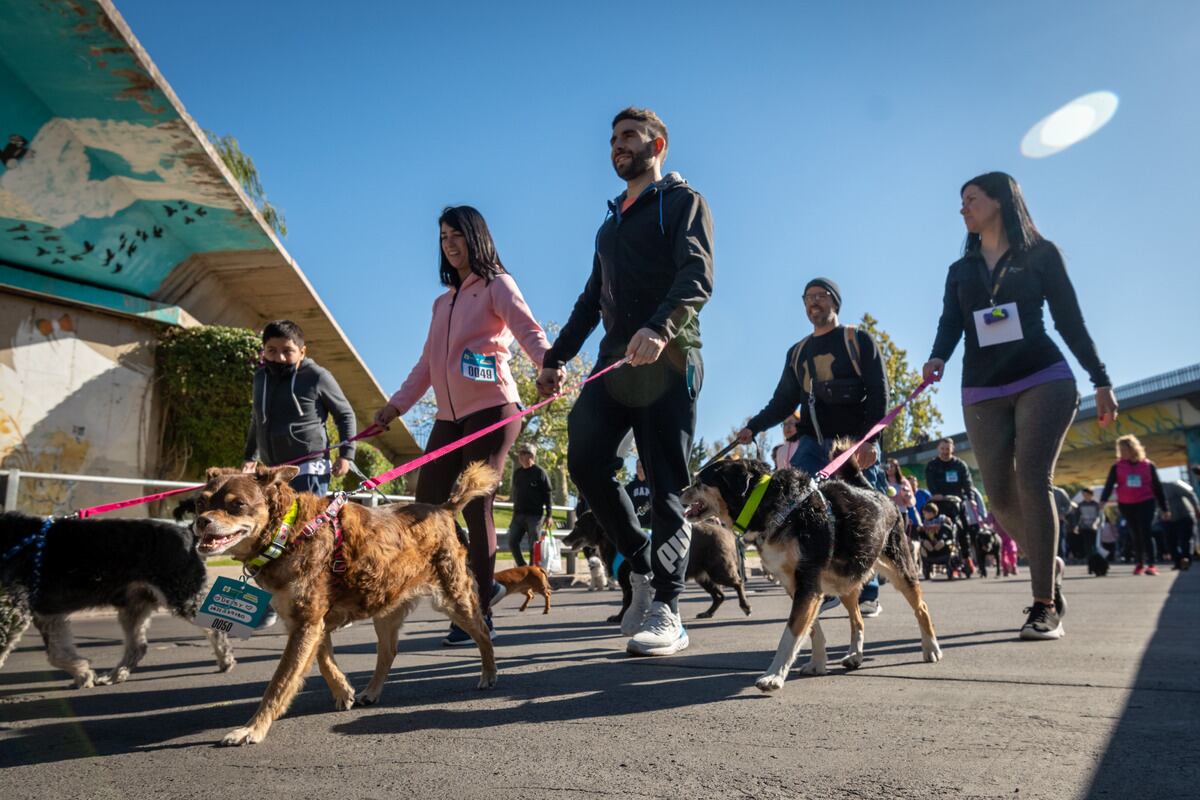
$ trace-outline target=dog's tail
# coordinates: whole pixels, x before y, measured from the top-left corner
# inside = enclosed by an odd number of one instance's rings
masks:
[[[865,477],[855,457],[850,457],[837,471],[834,476],[846,483],[863,488],[874,489]],[[844,437],[836,439],[831,449],[829,457],[831,462],[852,448],[856,443],[855,441]]]
[[[499,475],[494,469],[483,462],[474,462],[469,464],[460,476],[453,489],[449,498],[441,507],[457,515],[471,501],[476,498],[487,495],[494,491],[499,482]]]

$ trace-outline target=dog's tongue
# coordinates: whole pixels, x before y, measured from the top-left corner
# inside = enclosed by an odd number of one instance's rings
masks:
[[[697,502],[690,505],[685,509],[684,514],[685,518],[692,519],[696,518],[701,513],[702,507],[702,503]]]

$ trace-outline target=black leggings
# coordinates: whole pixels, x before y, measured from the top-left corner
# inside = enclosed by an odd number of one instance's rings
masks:
[[[1154,554],[1154,547],[1151,540],[1151,528],[1156,507],[1156,501],[1152,499],[1137,503],[1129,504],[1119,503],[1119,511],[1127,522],[1132,537],[1135,560],[1137,564],[1151,565],[1155,563]]]
[[[459,450],[447,454],[421,468],[415,494],[416,502],[440,505],[447,500],[455,482],[466,466],[472,462],[484,461],[502,474],[507,455],[521,429],[520,419],[472,442]],[[469,535],[469,562],[476,579],[483,612],[488,613],[493,590],[496,543],[496,534],[493,516],[494,493],[468,503],[463,512]],[[516,412],[517,406],[512,403],[475,412],[457,421],[436,420],[426,443],[426,453],[435,450],[457,439],[482,429]]]

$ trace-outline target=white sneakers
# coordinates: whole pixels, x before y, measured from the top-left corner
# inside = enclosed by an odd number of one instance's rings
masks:
[[[669,604],[654,600],[640,630],[627,642],[627,651],[633,655],[664,656],[671,655],[687,648],[689,644],[688,635],[682,624],[681,617],[671,610]]]
[[[631,572],[630,579],[632,592],[630,605],[622,618],[621,627],[622,636],[633,636],[642,629],[643,623],[650,608],[653,595],[653,590],[651,586],[651,574],[644,575]]]

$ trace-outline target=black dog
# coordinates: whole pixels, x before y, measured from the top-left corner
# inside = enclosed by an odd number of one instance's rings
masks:
[[[1103,577],[1107,575],[1110,565],[1107,559],[1101,553],[1094,552],[1089,555],[1087,563],[1088,565],[1088,574]]]
[[[752,609],[748,602],[738,568],[739,564],[734,536],[730,530],[713,522],[693,522],[691,526],[691,543],[685,577],[696,581],[712,597],[712,605],[696,618],[711,618],[726,598],[719,586],[733,588],[737,594],[740,608],[749,616]],[[575,529],[563,539],[563,544],[571,548],[592,547],[597,549],[609,576],[616,556],[616,548],[605,534],[602,527],[591,511],[579,516]],[[618,568],[618,581],[622,591],[622,606],[618,614],[609,617],[607,621],[619,624],[631,602],[630,566],[624,559]]]
[[[993,557],[995,562],[995,577],[1002,577],[1001,560],[1001,545],[1000,537],[990,527],[980,527],[973,537],[977,563],[981,577],[986,578],[988,574],[987,567],[989,555]]]
[[[0,564],[0,585],[10,604],[5,618],[10,620],[0,644],[0,667],[31,620],[44,637],[50,664],[69,673],[78,688],[124,681],[147,652],[146,632],[152,612],[162,605],[184,618],[194,618],[203,596],[207,573],[191,530],[155,520],[112,519],[81,520],[68,518],[55,521],[46,534],[40,582],[33,597],[34,547],[27,546]],[[99,677],[75,648],[67,616],[73,612],[101,606],[116,606],[125,641],[125,655],[112,673]],[[43,526],[43,519],[16,512],[0,513],[0,558]],[[222,673],[236,664],[227,637],[223,633],[207,631]]]
[[[890,579],[912,607],[920,627],[923,657],[928,663],[940,660],[942,655],[921,590],[918,573],[901,514],[887,497],[871,488],[852,458],[839,474],[818,487],[805,472],[786,468],[772,473],[767,463],[751,460],[723,460],[705,467],[681,496],[690,519],[715,515],[731,527],[746,507],[756,487],[765,480],[766,487],[758,507],[750,513],[746,541],[756,543],[765,568],[778,577],[793,600],[791,613],[771,666],[755,683],[762,692],[780,690],[804,640],[812,632],[812,660],[801,670],[807,674],[824,674],[826,667],[825,638],[817,618],[823,593],[839,596],[850,614],[852,643],[842,665],[855,670],[863,661],[864,625],[858,602],[859,592],[875,569]]]

